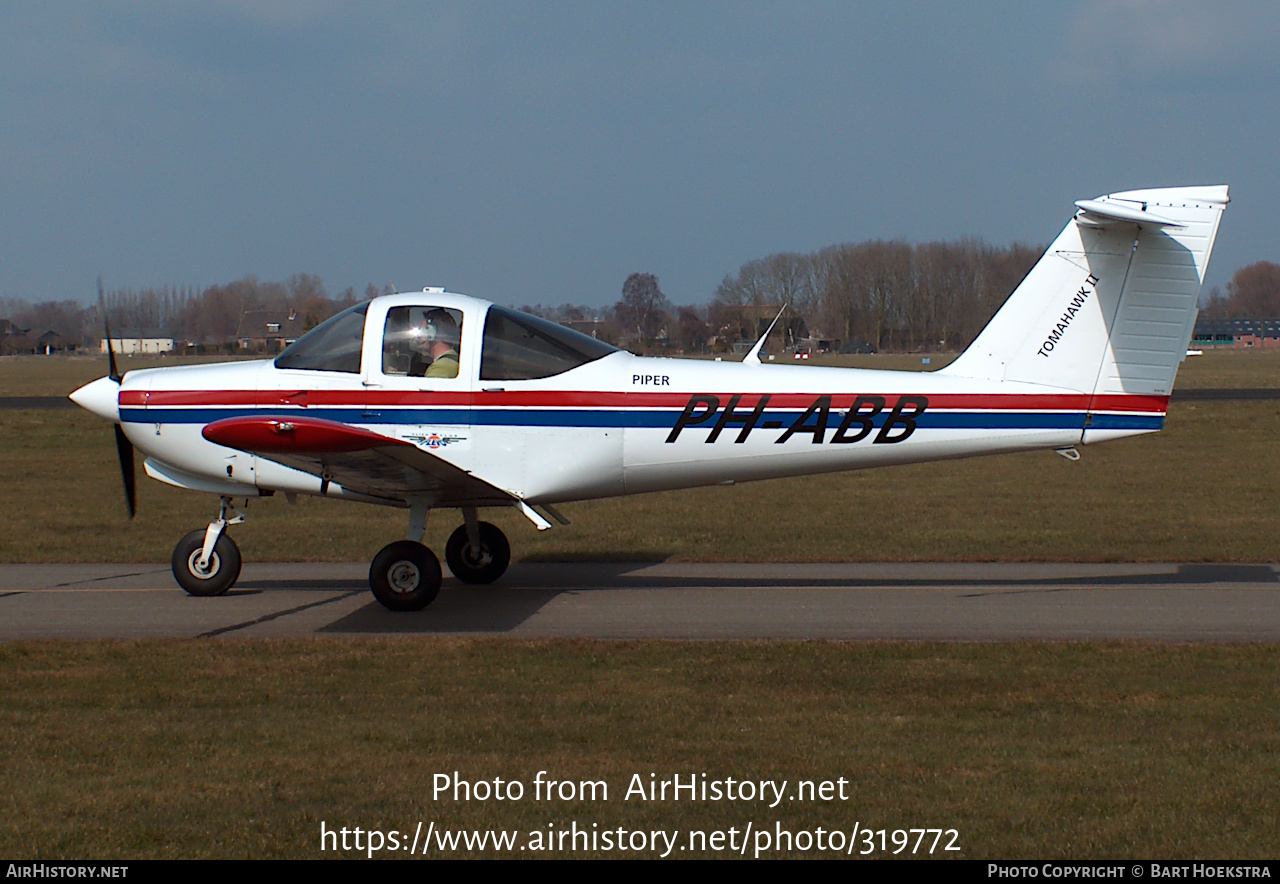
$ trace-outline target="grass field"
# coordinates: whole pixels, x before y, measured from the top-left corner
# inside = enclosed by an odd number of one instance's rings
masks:
[[[704,830],[782,825],[790,829],[955,828],[964,857],[1266,858],[1280,852],[1280,739],[1274,724],[1280,712],[1273,648],[1256,646],[978,645],[786,643],[619,643],[369,639],[335,641],[10,644],[0,647],[0,795],[0,855],[11,857],[319,857],[319,825],[407,830],[426,825],[532,830],[559,827]],[[624,800],[631,776],[703,774],[712,779],[848,780],[847,801],[715,802]],[[519,779],[529,792],[521,802],[433,800],[433,775],[456,772],[467,780]],[[605,780],[608,801],[534,801],[531,784],[540,769],[556,780]]]
[[[16,356],[0,357],[0,397],[29,396],[64,396],[83,384],[107,374],[108,364],[105,356],[95,355],[71,356]],[[118,366],[122,372],[140,368],[186,365],[229,361],[227,357],[213,357],[128,356],[118,355]]]

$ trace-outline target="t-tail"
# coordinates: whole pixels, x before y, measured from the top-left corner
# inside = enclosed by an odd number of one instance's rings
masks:
[[[1083,442],[1098,442],[1146,429],[1158,429],[1194,328],[1198,298],[1229,191],[1223,185],[1127,191],[1078,202],[1075,216],[970,347],[941,374],[1003,382],[1028,382],[1091,397]],[[1133,420],[1135,402],[1155,421],[1144,425]]]

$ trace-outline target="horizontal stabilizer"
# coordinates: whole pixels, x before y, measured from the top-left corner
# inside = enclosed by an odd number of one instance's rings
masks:
[[[1160,217],[1146,211],[1144,206],[1102,199],[1076,201],[1075,205],[1082,211],[1077,217],[1077,222],[1091,226],[1104,226],[1111,223],[1130,223],[1145,224],[1160,227],[1183,227],[1180,222]]]

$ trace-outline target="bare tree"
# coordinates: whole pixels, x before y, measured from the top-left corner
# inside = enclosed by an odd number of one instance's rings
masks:
[[[287,304],[290,312],[302,316],[304,329],[309,330],[322,322],[335,312],[335,304],[328,298],[321,277],[310,274],[301,273],[292,275],[286,284],[287,292]]]
[[[669,303],[659,287],[657,276],[650,273],[632,273],[623,284],[621,300],[615,305],[614,312],[620,325],[629,330],[635,329],[638,341],[643,344],[653,343],[668,318]]]
[[[675,344],[686,353],[704,353],[711,334],[711,330],[700,314],[698,310],[691,306],[683,306],[678,308],[674,331],[672,337]]]
[[[1238,317],[1261,318],[1280,317],[1280,264],[1260,260],[1237,270],[1228,284],[1225,311],[1227,317]]]

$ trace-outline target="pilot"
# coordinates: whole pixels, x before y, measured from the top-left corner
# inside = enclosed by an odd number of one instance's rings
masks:
[[[460,340],[459,326],[455,319],[444,309],[436,308],[427,311],[414,329],[411,338],[414,351],[409,368],[409,375],[431,378],[454,378],[458,376],[459,362],[458,348]]]

